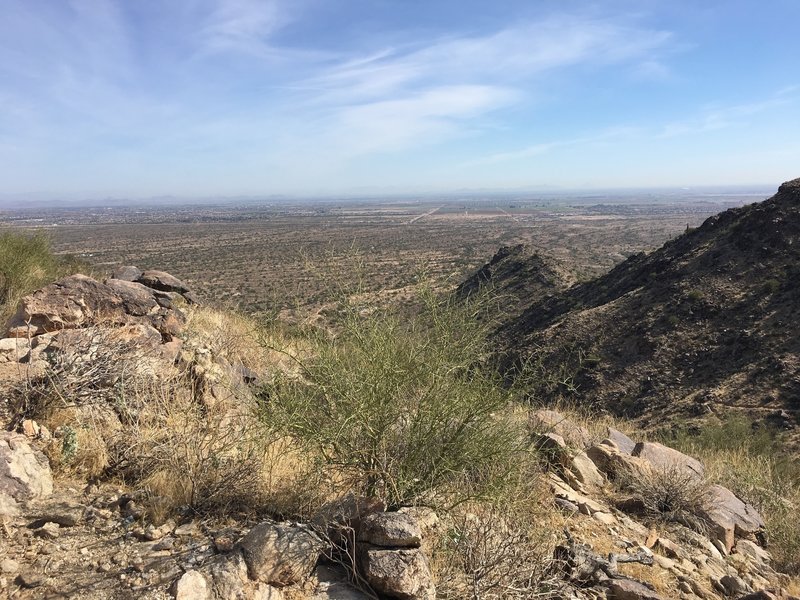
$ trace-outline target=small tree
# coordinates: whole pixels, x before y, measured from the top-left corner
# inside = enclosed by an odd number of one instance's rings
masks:
[[[282,379],[264,392],[265,418],[299,442],[333,480],[344,483],[360,493],[382,497],[389,506],[447,501],[452,502],[488,494],[507,479],[520,463],[524,437],[509,418],[510,392],[503,389],[495,375],[478,366],[484,357],[484,338],[472,307],[437,301],[428,293],[421,315],[408,322],[380,310],[364,315],[358,306],[346,306],[341,331],[333,340],[319,338],[315,358],[303,363],[303,379]]]

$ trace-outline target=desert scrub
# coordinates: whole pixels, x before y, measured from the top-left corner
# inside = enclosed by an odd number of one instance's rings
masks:
[[[82,265],[72,258],[57,256],[52,253],[49,238],[43,234],[28,234],[8,231],[0,234],[0,317],[4,321],[13,313],[20,299],[25,295],[61,276],[81,270]]]
[[[705,464],[707,477],[713,482],[723,485],[756,507],[764,517],[775,567],[787,573],[800,574],[800,485],[800,467],[795,460],[781,453],[779,435],[763,426],[754,426],[753,422],[742,416],[731,416],[725,420],[707,425],[693,436],[683,431],[666,438],[667,443],[680,450],[695,456]]]
[[[261,392],[264,420],[295,440],[331,481],[362,494],[382,497],[390,507],[419,503],[451,505],[469,498],[490,496],[499,492],[526,458],[524,436],[508,410],[514,393],[501,387],[495,374],[479,366],[485,354],[483,331],[475,320],[473,305],[456,306],[427,295],[421,313],[409,321],[379,310],[363,311],[352,303],[343,309],[340,332],[334,337],[319,335],[313,358],[302,360],[302,378],[282,377]]]

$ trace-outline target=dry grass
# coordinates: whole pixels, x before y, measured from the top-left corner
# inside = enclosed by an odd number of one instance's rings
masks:
[[[560,537],[560,530],[564,522],[562,516],[551,508],[551,499],[542,475],[532,472],[502,499],[491,503],[471,503],[443,515],[443,523],[438,538],[432,566],[437,582],[438,597],[449,599],[469,598],[473,600],[556,598],[561,587],[558,566],[554,561],[553,551]]]

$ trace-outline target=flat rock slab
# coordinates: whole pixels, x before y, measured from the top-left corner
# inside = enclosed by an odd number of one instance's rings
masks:
[[[642,583],[635,580],[624,578],[619,579],[611,579],[604,584],[608,589],[607,597],[611,600],[666,600],[665,598],[652,589]]]
[[[710,526],[712,539],[718,540],[729,554],[734,545],[737,537],[751,537],[765,527],[764,520],[758,511],[751,505],[744,502],[728,489],[718,485],[713,485],[709,490],[708,508],[703,511],[700,516],[706,520]]]
[[[16,337],[36,336],[44,333],[81,327],[91,323],[108,322],[124,322],[125,316],[122,300],[112,289],[90,277],[77,274],[62,279],[46,286],[23,298],[19,310],[9,323],[9,336]]]
[[[43,454],[30,446],[25,436],[11,432],[0,432],[0,511],[4,511],[8,514],[15,511],[17,502],[22,502],[32,499],[47,497],[53,492],[53,482],[48,460]]]
[[[637,443],[632,453],[633,456],[643,459],[650,463],[655,469],[660,470],[680,469],[691,474],[697,479],[701,479],[705,476],[705,471],[701,462],[696,459],[671,448],[658,443],[650,442],[642,442]]]
[[[189,287],[182,281],[170,274],[162,271],[152,270],[146,270],[136,281],[152,289],[168,292],[173,292],[184,293],[189,292]]]

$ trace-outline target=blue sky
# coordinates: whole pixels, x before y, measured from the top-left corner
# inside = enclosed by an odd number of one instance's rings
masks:
[[[461,189],[588,188],[777,183],[800,175],[800,3],[796,0],[604,0],[600,2],[547,0],[0,0],[0,193],[135,197],[170,194],[183,196],[442,192]]]

